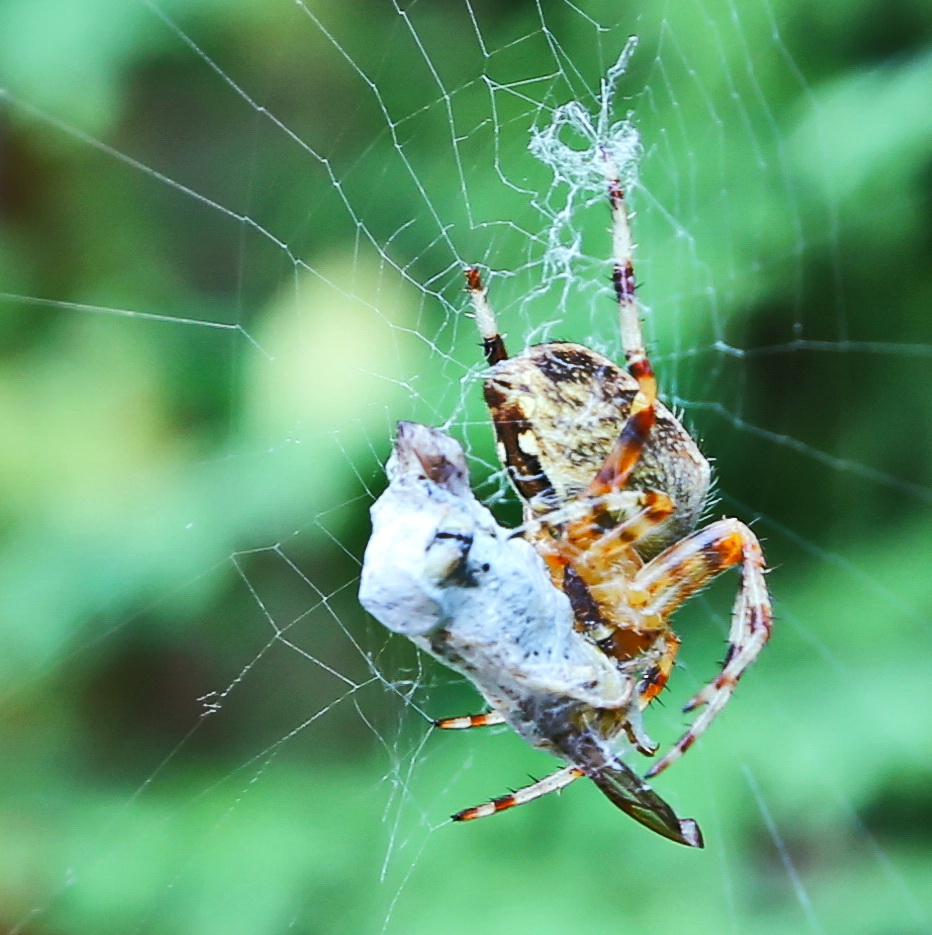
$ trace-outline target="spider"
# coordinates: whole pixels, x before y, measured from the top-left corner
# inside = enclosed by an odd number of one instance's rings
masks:
[[[506,723],[529,743],[563,758],[567,766],[528,786],[452,816],[458,822],[489,816],[559,790],[585,775],[619,808],[655,832],[685,845],[703,846],[696,822],[680,818],[646,783],[682,755],[727,703],[738,681],[769,638],[772,616],[761,549],[752,531],[735,519],[723,519],[693,532],[707,500],[710,466],[684,428],[658,400],[655,377],[643,344],[635,291],[629,219],[617,171],[606,157],[606,175],[613,220],[613,277],[628,372],[590,349],[571,343],[547,343],[509,358],[477,268],[466,268],[466,281],[490,370],[484,385],[503,463],[525,507],[520,530],[503,529],[471,493],[462,447],[442,431],[402,421],[387,468],[389,486],[371,509],[373,527],[361,573],[360,602],[382,623],[469,678],[489,703],[489,712],[434,721],[442,729],[463,729]],[[686,711],[706,706],[685,734],[642,780],[617,754],[622,736],[645,756],[658,750],[642,726],[641,713],[667,683],[680,642],[667,620],[676,608],[722,571],[740,564],[742,579],[734,609],[727,653],[719,675],[686,705]]]
[[[612,279],[618,308],[626,371],[591,349],[572,343],[548,343],[530,347],[513,358],[508,355],[477,267],[465,269],[467,288],[490,370],[483,391],[494,423],[500,459],[523,502],[525,536],[546,564],[553,585],[569,599],[576,629],[610,661],[629,687],[625,701],[616,707],[571,709],[540,729],[546,745],[563,755],[572,765],[526,788],[453,816],[461,822],[494,814],[564,786],[585,774],[598,781],[598,765],[587,760],[592,735],[606,742],[624,733],[639,752],[652,757],[658,749],[641,726],[641,711],[665,688],[681,641],[668,622],[672,612],[724,570],[739,564],[742,579],[733,611],[727,651],[719,674],[685,705],[686,712],[705,707],[676,744],[644,776],[655,777],[685,753],[729,701],[738,681],[771,636],[772,614],[762,551],[754,532],[736,518],[723,518],[693,532],[707,501],[710,465],[676,417],[657,398],[657,382],[643,342],[635,283],[630,220],[619,175],[609,155],[603,155],[612,220]],[[487,714],[440,719],[435,726],[445,729],[475,728],[514,719],[494,708]]]

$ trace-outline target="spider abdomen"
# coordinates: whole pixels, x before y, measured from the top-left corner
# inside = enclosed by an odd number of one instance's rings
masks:
[[[508,464],[512,482],[535,512],[543,513],[577,496],[589,485],[611,451],[627,419],[638,388],[637,381],[618,365],[589,348],[574,343],[550,343],[534,346],[495,365],[485,384],[485,397],[492,414],[500,447],[505,449],[501,462]],[[710,465],[684,427],[666,407],[657,402],[655,422],[626,489],[635,490],[654,489],[668,494],[675,504],[675,512],[652,533],[636,543],[637,552],[648,559],[695,528],[705,505],[710,481]]]

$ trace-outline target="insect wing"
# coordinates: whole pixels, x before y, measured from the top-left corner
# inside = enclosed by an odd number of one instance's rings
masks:
[[[635,820],[662,836],[687,846],[701,848],[705,845],[698,824],[692,819],[680,819],[666,802],[661,798],[632,771],[620,761],[613,765],[587,774],[609,800]]]

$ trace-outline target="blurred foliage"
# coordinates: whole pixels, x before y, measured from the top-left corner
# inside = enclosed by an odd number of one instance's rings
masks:
[[[127,933],[561,932],[581,922],[591,931],[916,934],[928,928],[932,663],[930,648],[930,262],[931,12],[921,0],[558,3],[496,2],[409,4],[403,16],[389,0],[274,2],[254,0],[4,0],[0,8],[0,646],[0,928],[30,935]],[[538,294],[541,218],[531,195],[550,183],[525,150],[538,99],[552,106],[594,88],[631,32],[642,40],[623,87],[645,143],[638,206],[639,266],[663,383],[716,458],[722,510],[761,519],[778,603],[778,634],[723,719],[663,782],[662,793],[707,832],[701,855],[652,839],[585,788],[472,828],[437,827],[445,815],[546,770],[550,762],[509,735],[434,738],[405,697],[435,716],[473,708],[473,693],[367,622],[355,603],[355,578],[394,420],[420,418],[468,438],[480,489],[497,492],[470,321],[462,322],[459,271],[464,257],[518,273],[494,278],[495,298],[516,347],[531,329],[613,346],[601,305],[553,305],[561,285]],[[712,671],[735,585],[728,579],[681,614],[685,673],[650,728],[669,741],[682,726],[675,704]],[[604,254],[604,213],[579,219],[587,256]]]

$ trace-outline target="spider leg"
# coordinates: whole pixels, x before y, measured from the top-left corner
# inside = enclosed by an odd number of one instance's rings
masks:
[[[680,639],[670,631],[664,638],[666,645],[666,649],[654,665],[645,674],[638,687],[639,701],[639,706],[642,711],[662,691],[670,677],[680,645]]]
[[[527,803],[544,795],[562,789],[585,774],[582,770],[574,766],[569,766],[551,774],[532,784],[479,806],[465,809],[452,816],[453,821],[468,821],[493,815],[510,808]]]
[[[557,571],[557,580],[569,598],[577,620],[586,623],[591,637],[597,640],[602,651],[620,660],[629,659],[649,646],[665,628],[657,625],[646,615],[644,629],[621,626],[610,616],[603,613],[604,606],[617,604],[619,597],[613,575],[606,581],[606,568],[612,568],[630,554],[630,546],[651,533],[675,511],[675,504],[666,493],[648,488],[640,491],[622,491],[614,494],[600,508],[610,514],[620,512],[629,516],[605,532],[600,524],[599,505],[565,524],[563,538],[542,537],[538,549],[550,566]],[[663,688],[672,669],[679,643],[675,635],[668,632],[663,637],[666,647],[659,659],[645,674],[639,687],[639,706],[642,710]],[[652,756],[658,747],[634,720],[634,711],[626,729],[630,739],[641,752]],[[635,601],[642,603],[645,597],[635,590]]]
[[[644,345],[634,273],[633,258],[634,247],[629,216],[617,167],[606,153],[605,168],[612,215],[613,247],[613,269],[612,278],[619,311],[619,322],[623,348],[628,371],[638,384],[638,392],[633,400],[629,416],[615,445],[587,490],[588,495],[598,495],[623,486],[634,468],[655,421],[656,379]]]
[[[751,530],[736,519],[723,519],[700,530],[670,547],[642,568],[632,583],[631,593],[643,615],[665,617],[724,570],[740,563],[742,580],[733,611],[726,655],[720,674],[696,694],[684,708],[687,712],[707,704],[705,709],[668,753],[647,772],[646,777],[655,776],[681,756],[705,730],[729,700],[738,681],[758,655],[770,636],[772,624],[771,602],[764,578],[766,566],[758,540]]]
[[[504,715],[496,711],[491,711],[478,715],[469,715],[439,719],[433,722],[434,726],[441,729],[452,729],[456,730],[499,725],[506,722]]]
[[[588,510],[583,516],[574,519],[566,525],[564,535],[577,548],[582,545],[595,557],[600,566],[616,557],[636,542],[650,534],[675,511],[675,504],[668,494],[651,488],[641,490],[621,492]],[[601,525],[600,520],[605,512],[621,512],[629,517],[606,530]]]
[[[652,406],[656,398],[656,380],[644,344],[641,326],[640,309],[636,296],[636,287],[633,262],[634,247],[629,216],[617,168],[612,159],[606,157],[606,174],[612,217],[613,249],[613,282],[619,309],[619,321],[623,350],[629,372],[639,383],[639,393],[632,406],[632,414]]]
[[[615,563],[631,559],[630,545],[649,534],[675,511],[675,506],[668,494],[648,488],[643,490],[618,492],[600,502],[590,503],[577,499],[564,508],[552,511],[543,520],[529,523],[525,535],[545,561],[555,585],[567,593],[578,622],[587,622],[601,629],[615,630],[618,625],[602,613],[602,604],[615,605],[618,600]],[[614,518],[619,513],[626,517],[617,523]],[[553,535],[553,528],[560,528],[560,535]]]
[[[477,326],[483,341],[483,348],[486,360],[490,366],[508,358],[508,354],[502,337],[499,331],[494,312],[489,304],[486,290],[483,285],[478,267],[470,266],[465,269],[467,289],[474,312]]]

